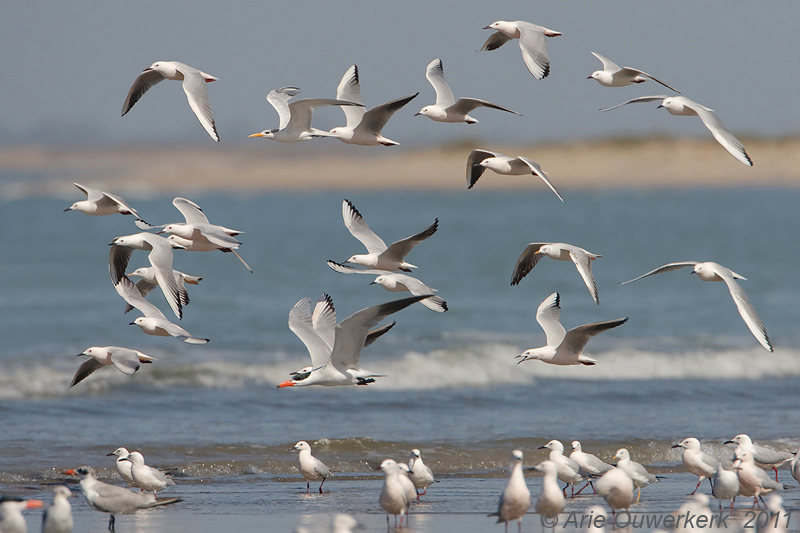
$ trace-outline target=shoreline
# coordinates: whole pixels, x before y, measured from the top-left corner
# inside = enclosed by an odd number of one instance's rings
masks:
[[[467,141],[429,148],[369,148],[305,142],[300,146],[236,146],[190,147],[70,148],[26,146],[0,148],[0,176],[15,173],[41,175],[35,179],[6,178],[0,182],[0,198],[66,194],[74,180],[106,190],[143,195],[156,192],[199,191],[287,191],[356,189],[369,190],[466,190],[466,159],[474,147],[530,157],[539,163],[559,190],[593,190],[609,188],[656,188],[754,186],[800,186],[800,138],[746,139],[745,143],[755,165],[751,168],[737,162],[712,139],[651,137],[639,139],[625,138],[500,147]],[[521,176],[501,176],[487,171],[473,190],[547,190],[542,181]]]

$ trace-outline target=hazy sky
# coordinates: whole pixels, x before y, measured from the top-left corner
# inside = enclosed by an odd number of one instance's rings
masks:
[[[463,0],[337,1],[198,0],[194,1],[138,0],[134,2],[75,0],[68,2],[7,0],[0,23],[0,65],[2,69],[2,115],[0,144],[31,142],[136,144],[163,143],[214,145],[193,116],[178,82],[166,81],[152,88],[124,119],[119,114],[128,89],[141,70],[158,60],[179,60],[221,78],[208,88],[223,145],[272,142],[245,138],[251,133],[277,126],[277,115],[264,99],[268,90],[289,84],[302,88],[301,97],[332,97],[343,72],[355,62],[360,68],[362,96],[368,107],[419,91],[420,95],[390,121],[384,134],[407,146],[469,138],[485,142],[540,142],[614,135],[663,134],[703,136],[709,134],[697,118],[674,117],[654,104],[637,104],[603,114],[597,110],[637,96],[665,94],[666,89],[652,82],[623,88],[606,88],[585,77],[601,65],[589,52],[596,51],[623,66],[637,67],[680,89],[685,96],[716,110],[729,129],[739,136],[797,134],[800,130],[800,50],[797,26],[800,16],[799,1],[677,0],[658,2],[645,0],[480,2]],[[551,75],[540,82],[527,73],[516,40],[492,52],[476,53],[491,32],[480,28],[496,20],[526,20],[564,33],[548,41],[551,64]],[[424,75],[427,62],[436,57],[443,59],[446,77],[456,95],[482,98],[521,112],[523,117],[486,109],[474,112],[478,125],[443,124],[412,115],[435,97]],[[339,109],[326,109],[315,115],[315,125],[327,129],[345,123]]]

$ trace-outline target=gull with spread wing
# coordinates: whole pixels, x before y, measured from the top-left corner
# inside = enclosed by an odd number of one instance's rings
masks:
[[[618,65],[601,55],[594,52],[590,52],[603,63],[603,70],[594,71],[587,79],[595,79],[602,85],[608,87],[620,87],[627,86],[634,83],[643,83],[650,79],[680,94],[681,92],[660,80],[640,70],[629,67],[620,68]]]
[[[594,254],[576,246],[564,243],[542,243],[529,243],[519,257],[513,269],[511,285],[517,285],[536,265],[541,258],[546,257],[560,261],[572,261],[585,283],[594,301],[599,305],[599,297],[596,284],[591,269],[591,261],[603,257],[599,254]]]
[[[518,39],[523,59],[530,73],[537,79],[542,79],[548,76],[550,71],[550,65],[545,37],[556,37],[562,35],[562,33],[524,21],[497,21],[483,28],[497,30],[487,40],[479,51],[493,51],[512,39]]]
[[[508,175],[534,175],[542,179],[545,183],[563,203],[563,199],[538,163],[524,156],[520,156],[513,158],[498,152],[476,149],[470,153],[467,163],[467,179],[468,189],[471,189],[482,175],[486,169],[490,169],[499,174]]]
[[[105,346],[101,347],[90,347],[77,356],[89,356],[89,358],[81,364],[68,388],[71,388],[86,378],[98,369],[112,365],[121,372],[127,375],[132,375],[139,369],[141,364],[153,363],[156,359],[136,350],[115,346]]]

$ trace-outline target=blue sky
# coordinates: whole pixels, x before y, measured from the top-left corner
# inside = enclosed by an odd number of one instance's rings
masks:
[[[13,0],[5,4],[0,25],[0,64],[3,74],[0,144],[36,143],[174,144],[213,145],[190,111],[179,83],[166,81],[152,89],[123,119],[119,113],[129,87],[141,70],[158,60],[179,60],[221,78],[208,89],[223,145],[249,145],[269,140],[247,139],[247,135],[277,125],[277,115],[263,98],[270,89],[291,84],[302,89],[301,97],[334,97],[337,83],[350,64],[359,64],[363,97],[368,107],[419,91],[420,95],[390,122],[384,133],[406,146],[470,139],[486,143],[541,142],[649,134],[704,136],[708,133],[697,118],[673,117],[653,104],[640,104],[601,114],[597,110],[637,96],[663,94],[667,90],[652,82],[624,88],[606,88],[585,78],[601,64],[589,54],[594,50],[623,66],[637,67],[680,89],[685,96],[714,109],[737,136],[798,134],[800,111],[795,101],[800,87],[800,40],[795,26],[800,18],[800,1],[784,0],[762,2],[675,0],[666,3],[641,0],[476,2],[459,0],[385,2],[329,1],[266,2],[262,0],[97,2],[85,0],[33,2]],[[522,112],[523,118],[491,110],[476,110],[477,125],[442,124],[412,115],[435,96],[424,76],[426,63],[437,56],[443,60],[446,77],[456,95],[482,98]],[[515,40],[492,52],[476,53],[490,33],[481,27],[498,20],[526,20],[564,33],[548,41],[552,69],[549,78],[537,81],[526,71]],[[315,115],[315,126],[328,129],[344,122],[339,109],[325,109]]]

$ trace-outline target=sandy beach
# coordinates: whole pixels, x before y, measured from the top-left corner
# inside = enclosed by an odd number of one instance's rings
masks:
[[[84,182],[119,192],[135,193],[215,190],[272,191],[372,189],[396,189],[457,190],[465,188],[466,157],[476,147],[514,155],[526,155],[539,163],[560,190],[619,188],[677,188],[689,186],[800,186],[800,139],[743,139],[754,162],[753,168],[739,164],[712,139],[629,138],[520,146],[497,146],[465,140],[461,142],[429,148],[400,147],[369,149],[334,144],[290,146],[263,145],[250,147],[242,144],[205,147],[168,147],[68,148],[25,146],[0,148],[0,173],[15,174],[0,185],[0,194],[6,198],[64,193],[70,181]],[[531,189],[544,187],[540,180],[492,175],[489,171],[476,186],[474,190]],[[24,175],[31,172],[45,177],[34,182],[25,180]]]

